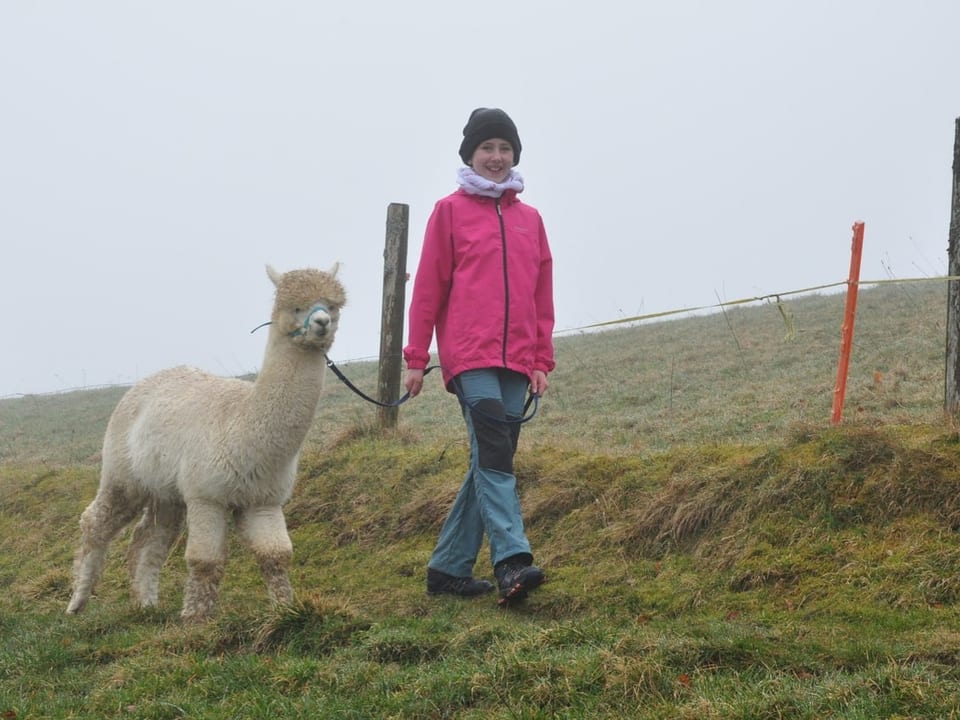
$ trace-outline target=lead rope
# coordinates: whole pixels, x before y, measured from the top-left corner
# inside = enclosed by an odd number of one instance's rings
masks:
[[[457,383],[452,383],[459,401],[474,413],[494,422],[509,424],[521,424],[531,421],[536,414],[539,404],[539,394],[535,393],[530,394],[524,406],[522,418],[498,418],[478,409],[475,404],[469,404],[463,396]],[[379,401],[369,396],[352,383],[336,365],[334,361],[325,354],[326,365],[349,389],[363,399],[378,406],[387,408],[398,407],[405,402],[410,399],[410,392],[406,393],[396,401],[387,403]],[[304,322],[303,327],[290,333],[291,337],[301,334],[308,325],[310,317],[318,309],[327,310],[324,306],[318,305],[313,308]],[[270,320],[259,325],[249,332],[253,333],[261,328],[271,324]],[[434,365],[424,369],[424,376],[440,366]],[[532,403],[534,410],[527,415]]]
[[[457,383],[453,383],[454,390],[460,402],[474,413],[494,422],[509,424],[521,424],[530,421],[537,413],[539,402],[539,394],[531,393],[525,404],[522,417],[502,419],[489,414],[477,408],[475,404],[469,404],[463,396]],[[357,395],[369,402],[382,407],[397,407],[407,401],[410,397],[409,391],[395,402],[385,403],[372,398],[363,392],[350,381],[329,357],[325,356],[327,365],[342,382]],[[440,366],[434,365],[424,369],[424,376]],[[533,411],[527,414],[532,403]]]
[[[385,403],[377,400],[367,395],[353,384],[343,373],[329,357],[325,355],[327,367],[331,369],[338,378],[351,390],[356,394],[365,400],[381,407],[397,407],[410,399],[410,392],[405,393],[401,398],[393,402]],[[429,366],[424,371],[424,376],[433,370],[440,366]]]

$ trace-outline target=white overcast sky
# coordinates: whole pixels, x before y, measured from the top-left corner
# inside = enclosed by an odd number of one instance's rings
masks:
[[[273,289],[263,268],[326,267],[339,260],[350,298],[332,354],[339,363],[378,354],[385,217],[390,202],[410,204],[409,271],[414,272],[427,216],[436,200],[454,189],[462,126],[474,106],[502,106],[516,121],[523,144],[524,199],[541,210],[553,248],[558,330],[636,315],[800,289],[846,279],[853,222],[866,222],[862,279],[945,275],[955,118],[960,117],[960,3],[955,0],[593,0],[519,0],[506,6],[441,0],[320,2],[303,0],[84,0],[2,0],[0,21],[0,396],[134,381],[162,367],[188,363],[225,376],[258,370],[266,337],[248,331],[268,318]]]

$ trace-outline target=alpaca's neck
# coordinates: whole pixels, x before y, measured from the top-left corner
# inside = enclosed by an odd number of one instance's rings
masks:
[[[247,435],[244,441],[256,447],[263,458],[271,457],[280,462],[285,462],[298,452],[313,421],[324,381],[325,357],[321,351],[306,351],[293,346],[287,338],[271,336],[260,373],[255,381],[244,412]]]

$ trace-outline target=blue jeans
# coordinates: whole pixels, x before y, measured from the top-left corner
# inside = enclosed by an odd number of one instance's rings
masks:
[[[469,469],[443,526],[436,546],[428,564],[430,568],[458,577],[472,576],[485,532],[488,538],[492,565],[517,554],[531,554],[531,549],[525,533],[513,467],[513,458],[520,426],[516,423],[496,423],[490,417],[521,418],[529,382],[525,375],[504,369],[492,368],[464,372],[453,380],[459,387],[461,401],[478,408],[475,412],[464,406],[463,411],[471,447]]]

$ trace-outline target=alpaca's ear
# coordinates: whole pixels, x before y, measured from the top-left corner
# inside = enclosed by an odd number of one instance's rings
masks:
[[[280,273],[271,266],[272,265],[266,264],[266,270],[267,274],[275,286],[279,286],[282,277],[282,273]]]
[[[336,278],[340,268],[341,263],[339,262],[335,262],[328,272],[331,277]]]

